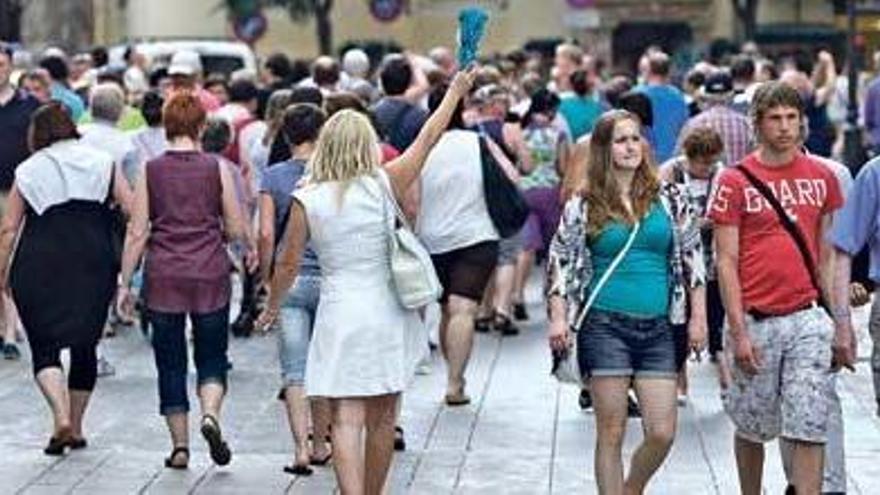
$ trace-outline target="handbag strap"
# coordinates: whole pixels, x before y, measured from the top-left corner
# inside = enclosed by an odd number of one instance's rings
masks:
[[[580,328],[589,310],[598,296],[600,291],[610,278],[612,274],[621,262],[633,244],[634,240],[640,229],[640,221],[636,221],[625,244],[615,257],[612,262],[600,278],[587,300],[578,317],[573,331],[577,332]]]
[[[827,311],[829,307],[825,300],[817,278],[816,267],[801,229],[791,219],[768,186],[758,178],[741,163],[733,167],[743,174],[750,183],[768,202],[776,213],[783,227],[793,240],[798,249],[809,274],[812,285],[818,294],[820,305]]]
[[[403,226],[411,230],[408,221],[394,195],[390,181],[390,179],[385,171],[380,169],[376,172],[379,177],[377,181],[379,184],[387,203],[391,204],[394,210],[397,222],[398,222]]]

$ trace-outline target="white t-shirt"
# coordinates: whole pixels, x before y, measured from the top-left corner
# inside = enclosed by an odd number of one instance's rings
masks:
[[[500,238],[488,214],[484,190],[479,139],[479,134],[464,130],[450,130],[443,134],[428,156],[421,177],[421,200],[417,222],[418,235],[431,254],[439,254]]]

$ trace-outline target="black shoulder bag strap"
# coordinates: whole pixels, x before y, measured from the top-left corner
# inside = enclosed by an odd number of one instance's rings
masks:
[[[794,241],[800,253],[804,263],[809,273],[811,281],[818,294],[819,305],[832,317],[830,307],[825,299],[820,285],[817,276],[816,266],[809,251],[807,242],[801,230],[791,219],[768,186],[754,175],[754,174],[741,164],[739,164],[734,167],[743,174],[750,183],[768,202],[772,206],[779,218],[781,224]]]

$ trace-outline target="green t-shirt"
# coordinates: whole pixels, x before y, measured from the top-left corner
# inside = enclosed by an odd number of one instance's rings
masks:
[[[134,131],[146,127],[147,124],[139,110],[130,106],[126,106],[123,111],[119,121],[116,126],[119,129],[125,131]],[[86,112],[79,120],[78,124],[85,124],[92,123],[93,119],[90,112]]]
[[[659,202],[655,202],[642,222],[640,229],[630,249],[597,296],[592,308],[648,318],[668,315],[669,295],[669,261],[672,245],[672,222]],[[596,284],[625,244],[631,232],[631,226],[616,221],[607,225],[591,242],[591,249],[594,272],[587,295],[592,292]]]

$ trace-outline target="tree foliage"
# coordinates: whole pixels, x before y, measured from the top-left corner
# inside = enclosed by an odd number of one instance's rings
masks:
[[[321,54],[329,54],[332,50],[333,45],[332,38],[332,26],[330,16],[334,2],[333,0],[223,0],[222,5],[232,18],[246,17],[259,11],[262,7],[283,9],[294,22],[303,23],[314,18],[316,23],[316,33]]]

